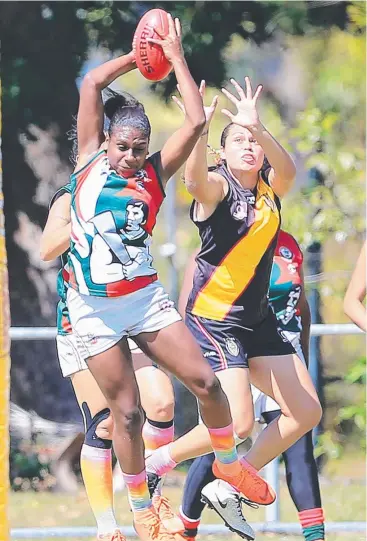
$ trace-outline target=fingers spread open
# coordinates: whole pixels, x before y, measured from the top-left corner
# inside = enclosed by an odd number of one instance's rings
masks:
[[[240,97],[240,99],[245,99],[246,97],[243,89],[240,85],[236,80],[232,78],[230,81],[236,89]]]
[[[221,89],[223,93],[233,104],[237,105],[239,102],[240,101],[227,90],[224,88]]]
[[[252,99],[253,94],[252,93],[252,87],[250,79],[247,75],[245,78],[245,80],[247,99]]]
[[[179,19],[177,18],[175,18],[175,25],[177,36],[181,38],[182,32],[181,24]]]
[[[260,94],[263,89],[263,86],[262,85],[258,85],[258,86],[254,95],[253,100],[256,102]]]
[[[227,116],[228,117],[229,117],[232,122],[234,118],[234,116],[230,111],[226,109],[222,109],[221,112]]]

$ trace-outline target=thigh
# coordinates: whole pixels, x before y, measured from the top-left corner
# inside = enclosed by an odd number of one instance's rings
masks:
[[[75,373],[70,377],[78,403],[83,412],[82,405],[86,401],[92,417],[97,413],[109,407],[107,401],[90,371],[87,369]]]
[[[99,354],[89,358],[88,362],[88,366],[92,374],[97,382],[111,409],[130,407],[134,405],[140,404],[140,399],[132,362],[130,350],[125,337],[118,344]]]
[[[316,391],[309,374],[305,366],[295,353],[290,355],[259,357],[251,358],[249,361],[251,383],[264,393],[274,399],[282,411],[285,415],[298,414],[303,414],[310,403],[319,403]]]
[[[169,376],[160,368],[154,365],[147,355],[142,352],[140,353],[132,353],[133,365],[141,399],[142,406],[148,418],[155,418],[158,409],[167,407],[172,411],[174,404],[174,393],[172,384]]]
[[[199,346],[189,330],[182,321],[178,321],[156,332],[143,332],[134,338],[144,352],[162,367],[174,375],[184,383],[190,385],[194,384],[201,385],[203,378],[207,378],[213,373],[208,363],[203,357]]]
[[[244,419],[248,419],[248,424],[252,424],[254,416],[252,396],[249,379],[249,370],[244,368],[230,368],[226,370],[218,371],[216,374],[221,384],[223,391],[226,393],[230,407],[231,413],[235,426],[238,425],[242,426]]]
[[[276,317],[270,307],[266,318],[258,324],[254,325],[248,345],[248,358],[278,356],[289,355],[295,353],[294,347],[293,346],[283,332],[279,331]]]
[[[203,355],[216,373],[231,368],[248,368],[246,346],[245,333],[240,330],[236,331],[233,326],[225,322],[219,322],[195,316],[187,312],[185,322],[200,347]]]

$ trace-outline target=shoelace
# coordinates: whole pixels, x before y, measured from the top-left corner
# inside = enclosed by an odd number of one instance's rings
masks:
[[[239,481],[241,485],[244,480],[246,475],[246,474],[250,474],[252,478],[252,489],[254,486],[256,493],[260,493],[263,488],[263,483],[262,479],[251,471],[248,470],[244,471],[244,469],[241,473]],[[242,501],[247,505],[256,509],[260,506],[253,501],[241,496],[241,501]]]
[[[112,537],[108,534],[100,536],[98,538],[99,541],[126,541],[126,539],[120,531],[117,531],[112,534]]]
[[[236,511],[239,518],[246,522],[246,520],[244,516],[243,515],[242,508],[241,504],[242,498],[241,498],[237,496],[236,499]]]
[[[112,538],[111,541],[126,541],[126,539],[120,531],[119,531],[115,533]]]
[[[242,496],[238,496],[238,501],[240,505],[241,502],[254,509],[259,509],[259,505],[254,502],[253,502]]]
[[[154,540],[159,538],[159,541],[171,541],[172,537],[167,533],[169,532],[161,531],[161,523],[159,519],[159,518],[154,515],[148,520],[150,521],[143,523],[144,527],[148,528],[151,539]]]
[[[175,516],[172,510],[169,502],[167,498],[162,496],[161,495],[158,506],[160,511],[161,511],[161,507],[163,512],[164,513],[161,513],[165,515],[165,518],[174,518]]]

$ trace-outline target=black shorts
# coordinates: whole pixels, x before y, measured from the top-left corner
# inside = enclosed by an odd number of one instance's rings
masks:
[[[235,367],[248,368],[248,359],[261,356],[268,356],[285,355],[295,353],[293,346],[286,338],[279,333],[276,318],[270,307],[266,318],[259,323],[250,327],[244,327],[199,317],[187,312],[185,322],[200,346],[204,357],[208,360],[214,371],[219,371]]]

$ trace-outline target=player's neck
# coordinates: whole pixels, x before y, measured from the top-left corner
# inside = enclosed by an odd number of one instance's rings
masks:
[[[233,170],[227,165],[228,169],[235,181],[236,181],[245,189],[254,190],[257,184],[258,178],[258,171],[249,171]]]

